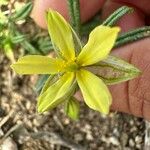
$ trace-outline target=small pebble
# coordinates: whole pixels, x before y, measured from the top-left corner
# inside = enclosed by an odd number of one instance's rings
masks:
[[[141,150],[141,147],[143,147],[139,144],[137,144],[136,147],[137,150]],[[149,150],[149,149],[148,148],[148,150]]]
[[[9,138],[5,139],[1,146],[1,150],[18,150],[17,145],[12,139],[13,138],[7,137]]]
[[[93,141],[94,139],[91,132],[88,132],[86,135],[86,139],[90,141]]]
[[[85,127],[86,130],[91,130],[91,126],[88,124],[86,124]]]
[[[78,141],[82,141],[83,139],[83,138],[82,134],[78,133],[74,135],[75,140]]]
[[[117,128],[114,128],[113,133],[115,136],[119,137],[120,135],[120,134]]]
[[[110,143],[111,143],[116,146],[118,146],[120,144],[117,138],[113,137],[110,137],[109,139]]]
[[[128,139],[128,135],[126,133],[122,133],[121,136],[120,140],[123,146],[125,147],[126,143],[127,145]]]
[[[135,145],[135,143],[133,139],[130,139],[129,141],[129,145],[132,147],[136,146]]]
[[[137,127],[136,128],[135,126],[131,128],[130,131],[131,133],[137,131],[138,130]]]
[[[135,138],[135,142],[138,144],[140,144],[142,141],[142,136],[141,138],[138,134]]]
[[[31,106],[31,102],[30,101],[26,101],[26,109],[29,110],[30,110]]]
[[[3,133],[2,129],[0,129],[0,138],[4,135],[4,131]]]
[[[33,124],[37,127],[41,126],[40,125],[40,122],[36,119],[33,119]]]
[[[70,120],[67,118],[64,119],[64,124],[67,125],[70,123]]]

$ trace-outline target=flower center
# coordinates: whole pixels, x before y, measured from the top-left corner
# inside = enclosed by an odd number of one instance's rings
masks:
[[[68,71],[73,72],[78,70],[79,68],[79,66],[76,62],[72,61],[71,62],[67,62],[65,66],[65,70]]]

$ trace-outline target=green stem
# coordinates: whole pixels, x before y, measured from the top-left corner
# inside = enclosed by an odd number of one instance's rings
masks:
[[[73,4],[73,0],[68,0],[68,6],[70,18],[71,24],[73,27],[75,24],[75,23],[74,20],[75,22],[74,15]]]
[[[115,48],[123,45],[126,44],[136,41],[142,39],[146,37],[150,37],[150,26],[145,26],[147,27],[143,27],[133,30],[132,30],[128,32],[121,34],[118,38],[116,42],[114,48],[115,46]]]
[[[74,13],[76,26],[76,30],[79,35],[80,33],[81,24],[80,11],[80,4],[79,0],[74,0],[74,4],[73,2],[74,6],[73,4],[74,9]]]
[[[79,0],[68,0],[69,11],[71,23],[78,35],[80,35],[81,26],[80,11],[80,4]]]
[[[130,13],[134,10],[132,8],[125,6],[122,7],[118,9],[105,20],[102,24],[103,25],[108,26],[112,26],[124,15],[128,13]]]

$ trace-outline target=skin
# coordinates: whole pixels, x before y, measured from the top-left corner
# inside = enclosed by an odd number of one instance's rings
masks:
[[[150,75],[150,38],[146,38],[130,44],[129,44],[113,50],[112,54],[121,58],[133,64],[137,67],[142,70],[142,75],[137,78],[130,81],[115,85],[109,87],[112,94],[113,100],[112,104],[111,109],[114,110],[127,113],[132,114],[139,117],[143,117],[147,120],[150,120],[150,79],[149,81]],[[128,14],[121,18],[116,24],[121,27],[122,32],[128,31],[128,30],[147,25],[150,25],[150,9],[149,0],[138,1],[136,0],[109,0],[104,4],[105,0],[94,0],[90,1],[84,0],[80,0],[81,6],[81,18],[82,22],[84,22],[91,18],[91,17],[101,9],[102,9],[102,15],[104,19],[111,13],[122,5],[126,5],[131,6],[135,8],[135,10],[132,14]],[[69,20],[66,0],[62,1],[63,0],[36,0],[32,14],[32,16],[37,24],[44,28],[46,28],[44,13],[46,9],[51,8],[56,10],[60,12],[65,18]],[[80,97],[78,93],[78,96],[81,100],[81,95]]]

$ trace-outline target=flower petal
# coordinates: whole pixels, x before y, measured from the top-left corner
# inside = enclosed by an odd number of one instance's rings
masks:
[[[101,60],[106,58],[108,55],[111,49],[112,49],[116,39],[119,31],[120,31],[120,29],[119,27],[115,27],[111,28],[112,27],[102,26],[103,25],[96,27],[90,34],[88,42],[83,48],[77,59],[79,64],[83,66],[85,66],[93,64]]]
[[[74,41],[73,43],[73,41],[72,32],[70,26],[65,20],[58,12],[51,10],[49,10],[47,14],[47,16],[48,28],[52,43],[58,48],[62,56],[63,57],[68,60],[72,59],[73,61],[75,57]]]
[[[78,84],[80,88],[84,98],[86,104],[91,108],[100,112],[104,114],[108,114],[109,112],[109,108],[111,104],[111,95],[107,87],[103,82],[103,81],[96,76],[90,72],[86,70],[79,70],[76,75]]]
[[[64,61],[60,59],[49,58],[49,57],[37,55],[27,55],[29,56],[25,56],[21,58],[15,63],[11,65],[12,69],[16,71],[17,73],[22,74],[54,74],[59,72],[63,66],[64,65],[62,65]]]
[[[75,75],[73,74],[75,73],[68,72],[70,73],[65,73],[58,81],[53,84],[43,93],[39,96],[38,101],[38,112],[43,112],[49,110],[47,109],[51,109],[55,107],[63,101],[64,101],[64,97],[67,96],[66,99],[68,98],[67,94],[71,88],[74,80]]]

